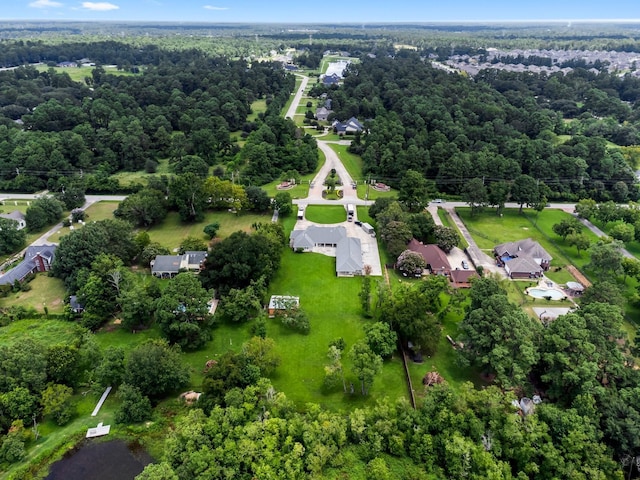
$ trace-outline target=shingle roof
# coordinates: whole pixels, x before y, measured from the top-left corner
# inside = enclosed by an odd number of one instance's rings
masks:
[[[311,248],[318,244],[337,244],[342,238],[346,237],[346,230],[344,226],[330,227],[326,227],[311,225],[305,230],[295,230],[291,232],[290,237],[292,244],[292,248]]]
[[[19,264],[0,277],[0,285],[13,284],[16,280],[21,281],[31,272],[36,269],[36,265],[34,258],[39,254],[48,261],[49,265],[52,263],[55,255],[56,245],[43,245],[39,246],[29,246],[26,250],[24,260]]]
[[[447,272],[452,270],[445,252],[436,245],[432,244],[427,244],[427,245],[420,243],[417,239],[412,239],[407,248],[412,251],[419,253],[422,255],[426,263],[430,268],[432,272]]]
[[[501,256],[507,255],[513,257],[520,257],[524,255],[534,258],[540,258],[544,261],[550,261],[553,259],[540,244],[530,238],[529,238],[515,242],[509,242],[498,245],[494,249],[497,254]]]
[[[543,271],[541,267],[530,257],[526,256],[521,256],[523,257],[514,258],[506,262],[505,267],[508,270],[509,274],[516,273],[539,273]]]
[[[161,272],[173,272],[178,273],[180,269],[181,261],[182,256],[176,255],[157,255],[155,259],[152,269],[152,273]]]
[[[16,210],[6,214],[0,214],[0,218],[3,218],[20,222],[25,220],[25,215],[21,212],[17,210]]]
[[[345,272],[353,274],[362,272],[363,266],[361,243],[359,238],[351,237],[345,237],[337,244],[336,255],[336,273]]]
[[[186,251],[184,256],[188,256],[188,264],[191,265],[200,264],[206,260],[207,256],[207,252],[205,251]]]

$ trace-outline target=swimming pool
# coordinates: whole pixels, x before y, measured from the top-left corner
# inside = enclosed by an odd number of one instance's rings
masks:
[[[527,294],[535,298],[540,298],[540,299],[549,297],[553,300],[561,300],[567,296],[561,291],[556,289],[548,289],[532,287],[527,289]]]

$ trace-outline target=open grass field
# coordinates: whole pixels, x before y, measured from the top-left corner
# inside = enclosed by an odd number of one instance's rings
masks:
[[[64,299],[66,295],[66,291],[63,280],[47,276],[47,273],[39,273],[29,284],[32,290],[26,291],[20,291],[16,293],[12,293],[7,297],[0,299],[0,306],[7,308],[14,306],[21,306],[27,308],[32,308],[41,313],[45,313],[45,306],[50,314],[60,314],[64,312]]]
[[[251,122],[255,121],[260,113],[266,112],[267,106],[266,99],[258,99],[253,102],[251,106],[251,113],[247,117],[247,122]]]
[[[86,209],[86,213],[87,217],[85,222],[98,221],[113,218],[113,213],[117,208],[120,202],[114,201],[101,201],[91,205],[91,206]],[[60,239],[71,231],[71,227],[63,227],[57,232],[49,237],[47,241],[52,242],[59,243]],[[82,224],[73,224],[74,229],[82,228]]]
[[[128,171],[124,171],[113,174],[111,177],[117,180],[121,186],[128,186],[138,184],[144,185],[144,186],[148,185],[148,179],[152,177],[158,177],[162,175],[173,175],[170,170],[168,159],[162,159],[158,161],[158,166],[155,173],[148,173],[143,170],[132,172]]]
[[[242,213],[238,215],[228,212],[214,211],[216,212],[206,212],[203,222],[185,224],[180,221],[179,216],[176,212],[170,212],[167,217],[161,224],[154,226],[147,230],[152,242],[157,242],[166,247],[172,250],[178,248],[181,242],[186,238],[190,236],[208,240],[207,236],[204,234],[203,229],[208,223],[219,222],[220,226],[218,233],[218,238],[224,238],[228,236],[233,232],[241,230],[249,232],[253,223],[263,223],[271,221],[271,213],[262,215],[247,213]]]
[[[57,72],[55,73],[67,73],[72,80],[84,84],[85,77],[91,77],[94,67],[52,67],[44,65],[38,65],[34,67],[39,71],[43,72],[47,71],[51,68]],[[118,70],[116,67],[110,66],[103,66],[104,69],[107,74],[123,76],[134,76],[134,74],[130,72]]]
[[[333,206],[319,205],[308,205],[305,211],[305,218],[310,221],[323,224],[333,224],[346,221],[347,214],[344,206],[340,205]]]
[[[329,342],[338,337],[345,338],[347,352],[356,341],[364,337],[363,327],[367,321],[362,316],[358,293],[361,287],[361,278],[335,278],[335,258],[317,254],[296,254],[287,249],[284,253],[281,266],[269,289],[270,294],[299,296],[301,307],[309,316],[312,331],[307,335],[296,333],[280,325],[275,318],[268,321],[268,336],[275,339],[282,362],[272,379],[275,386],[300,406],[308,402],[320,403],[332,409],[351,408],[384,396],[395,398],[408,395],[404,379],[402,363],[399,357],[386,361],[382,372],[376,379],[368,397],[364,398],[358,394],[344,394],[341,387],[332,392],[325,392],[322,387],[324,375],[324,366],[328,361],[326,357]],[[348,382],[353,382],[356,392],[359,384],[350,372],[350,364],[345,354],[343,362]]]
[[[85,330],[77,324],[61,320],[48,320],[44,319],[32,320],[27,319],[13,322],[0,328],[0,344],[5,345],[21,342],[24,338],[29,338],[35,341],[44,343],[46,345],[53,345],[67,343],[70,338],[75,338],[82,334]]]
[[[362,159],[357,155],[348,152],[348,145],[333,144],[329,144],[339,157],[352,179],[360,183],[363,181],[362,169]]]

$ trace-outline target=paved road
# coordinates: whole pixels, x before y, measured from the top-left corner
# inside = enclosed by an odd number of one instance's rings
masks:
[[[302,79],[301,85],[296,93],[292,102],[287,112],[286,113],[285,118],[289,118],[293,120],[296,113],[297,108],[299,104],[309,80],[309,77],[301,75],[296,75]]]

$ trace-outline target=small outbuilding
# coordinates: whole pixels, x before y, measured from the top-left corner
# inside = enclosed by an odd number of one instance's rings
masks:
[[[274,318],[277,313],[299,307],[299,297],[295,296],[272,295],[269,302],[268,307],[268,314],[270,318]]]

